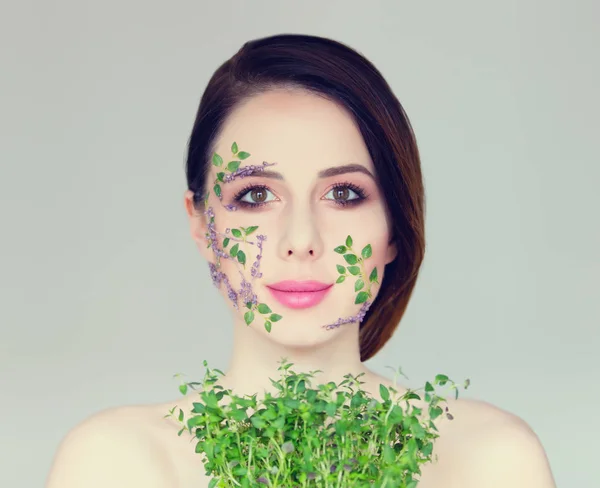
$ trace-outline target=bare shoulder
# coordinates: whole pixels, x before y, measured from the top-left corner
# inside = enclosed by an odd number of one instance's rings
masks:
[[[484,486],[491,488],[510,486],[514,488],[556,488],[555,482],[546,452],[537,434],[525,420],[516,415],[484,402],[474,402],[475,408],[488,412],[483,415],[486,422],[474,425],[473,442],[462,450],[464,454],[461,474],[467,488]]]
[[[494,424],[515,424],[524,423],[524,421],[514,414],[491,403],[482,400],[467,398],[460,398],[456,400],[452,399],[448,404],[453,406],[459,414],[463,415],[464,425],[468,425],[478,431],[484,426]]]
[[[90,416],[71,429],[61,441],[54,456],[51,468],[46,481],[46,488],[60,488],[81,487],[90,488],[110,486],[116,488],[120,487],[143,486],[150,488],[173,487],[171,466],[155,439],[152,430],[144,428],[144,407],[127,406],[103,410]]]
[[[493,440],[497,433],[529,435],[535,435],[527,423],[516,414],[488,402],[480,400],[467,398],[451,399],[446,403],[452,415],[452,419],[449,440],[462,456],[479,444]]]
[[[470,399],[459,399],[448,402],[448,407],[453,413],[453,420],[442,429],[438,444],[434,450],[439,456],[439,468],[425,472],[419,487],[425,488],[443,485],[447,488],[497,488],[509,486],[513,488],[556,488],[546,454],[538,437],[530,426],[521,418],[515,414],[485,401]]]

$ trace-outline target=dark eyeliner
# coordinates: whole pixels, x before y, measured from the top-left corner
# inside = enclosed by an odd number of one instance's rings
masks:
[[[337,205],[341,207],[351,206],[359,204],[366,200],[368,196],[363,188],[352,183],[349,182],[335,183],[328,192],[340,188],[348,188],[355,192],[358,196],[358,198],[350,200],[345,201],[341,201],[333,199],[332,201]]]
[[[250,191],[256,189],[267,190],[271,191],[268,187],[263,185],[248,184],[240,190],[234,197],[234,201],[238,206],[246,208],[254,208],[262,206],[271,202],[265,202],[255,203],[242,201],[241,198]]]

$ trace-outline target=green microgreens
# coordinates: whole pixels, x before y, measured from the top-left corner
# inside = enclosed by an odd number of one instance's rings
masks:
[[[177,420],[183,426],[178,432],[179,437],[186,430],[196,441],[195,453],[204,454],[205,475],[212,476],[209,487],[300,487],[349,488],[392,487],[413,488],[417,486],[421,465],[432,461],[433,442],[440,436],[434,420],[443,415],[452,420],[451,414],[438,405],[444,398],[435,394],[434,385],[451,384],[458,399],[458,386],[445,375],[437,375],[434,381],[425,385],[425,400],[429,403],[427,420],[421,420],[422,409],[410,404],[411,399],[421,399],[416,390],[409,390],[399,398],[396,388],[380,385],[379,392],[383,402],[379,402],[360,389],[360,376],[345,375],[341,383],[330,382],[311,389],[311,379],[317,371],[299,374],[289,368],[294,365],[283,358],[278,370],[282,371],[280,381],[269,379],[278,392],[276,397],[266,391],[263,398],[257,399],[257,394],[240,397],[219,385],[216,373],[224,375],[219,369],[211,370],[204,361],[206,370],[199,401],[194,403],[188,419],[180,407]],[[194,389],[201,383],[181,383],[180,392],[185,395],[189,387]],[[177,407],[173,407],[165,417],[174,417]],[[402,408],[401,401],[405,402],[407,408]],[[230,401],[221,401],[228,396]]]

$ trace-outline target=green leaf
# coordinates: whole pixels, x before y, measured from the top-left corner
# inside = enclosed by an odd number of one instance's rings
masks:
[[[374,267],[369,277],[369,281],[372,282],[377,282],[377,269],[378,268]]]
[[[383,384],[380,384],[379,391],[380,389],[380,394],[384,401],[385,401],[389,400],[390,396],[389,391]]]
[[[199,402],[193,402],[192,404],[194,408],[193,408],[191,412],[194,413],[204,413],[205,411],[205,405]]]
[[[347,268],[350,273],[355,276],[359,275],[361,271],[359,266],[349,266]]]
[[[228,246],[230,239],[231,238],[228,237],[224,238],[223,242],[223,246],[224,248]]]
[[[368,298],[368,293],[367,293],[363,291],[359,292],[356,298],[355,303],[356,304],[364,303]]]
[[[250,302],[246,302],[246,307],[249,309],[253,308],[252,307],[252,302],[248,301]]]
[[[346,245],[348,248],[352,247],[353,242],[351,237],[352,236],[348,235],[346,241]]]
[[[218,181],[223,182],[224,182],[224,177],[225,173],[223,172],[219,172],[218,171],[217,176]]]
[[[235,172],[237,170],[241,163],[241,161],[233,160],[235,161],[230,161],[227,166],[227,170],[231,172]]]
[[[239,250],[237,254],[237,259],[240,264],[245,264],[246,260],[246,256],[244,252],[241,250]]]
[[[433,450],[433,443],[429,442],[422,448],[420,452],[425,456],[430,456]]]
[[[355,292],[359,291],[361,289],[364,287],[364,283],[362,279],[360,279],[356,281],[355,286]]]
[[[203,423],[204,421],[202,416],[200,415],[196,415],[198,416],[190,417],[187,421],[187,426],[188,428],[192,428]]]
[[[270,313],[272,312],[270,308],[265,304],[264,303],[260,303],[258,306],[258,311],[262,314]]]
[[[344,281],[346,277],[345,275],[340,275],[336,281],[336,283],[340,283],[344,282]]]
[[[231,147],[231,151],[234,155],[237,154],[238,150],[238,147],[236,142],[233,142],[232,146]]]
[[[258,226],[253,226],[249,227],[245,230],[245,234],[248,235],[249,235],[258,229]]]
[[[363,248],[361,252],[362,257],[365,259],[371,257],[372,253],[372,249],[370,244],[369,244]]]
[[[336,253],[341,254],[345,253],[347,250],[345,246],[339,246],[334,249],[334,250]]]
[[[232,418],[237,421],[242,421],[247,420],[248,417],[245,410],[236,408],[231,410],[231,418]]]
[[[270,321],[275,322],[279,321],[282,317],[281,315],[275,314],[271,314],[271,316],[269,318]]]
[[[253,311],[249,311],[244,314],[244,319],[247,325],[251,325],[250,324],[254,319],[254,315]]]
[[[350,405],[353,408],[357,408],[364,404],[365,403],[367,403],[367,399],[366,401],[361,394],[357,392],[358,393],[354,393],[351,400]]]
[[[435,382],[442,386],[444,386],[449,379],[448,376],[442,374],[438,374],[435,378]]]
[[[184,395],[186,395],[188,387],[187,388],[187,384],[183,384],[179,386],[179,388],[180,392]]]
[[[212,162],[214,165],[219,167],[222,165],[223,161],[223,159],[215,152],[213,155]]]
[[[343,256],[347,263],[353,265],[357,263],[357,256],[353,254],[346,254]]]
[[[341,274],[345,274],[346,270],[346,268],[345,267],[340,265],[336,265],[337,271]]]
[[[239,238],[243,237],[242,236],[242,234],[240,230],[236,228],[232,228],[234,229],[231,229],[231,233],[232,233],[234,237]]]
[[[337,406],[335,402],[328,402],[325,408],[326,413],[331,417],[335,417],[334,416],[337,410]]]
[[[221,188],[219,184],[215,184],[213,188],[214,191],[218,198],[219,197],[221,196]]]
[[[265,421],[259,417],[255,416],[252,416],[250,419],[251,423],[258,429],[263,429],[267,425]]]
[[[439,406],[434,406],[436,407],[430,407],[429,410],[430,419],[433,420],[434,420],[443,413],[443,409]]]
[[[230,250],[230,254],[232,257],[236,257],[237,254],[239,249],[239,245],[237,242]]]
[[[266,332],[271,332],[271,322],[267,320],[265,323],[265,329],[268,331]]]
[[[243,151],[241,151],[237,154],[240,159],[243,160],[249,157],[250,155],[251,154]]]
[[[395,460],[395,452],[389,444],[385,444],[383,448],[383,458],[385,462],[390,464],[394,462]]]

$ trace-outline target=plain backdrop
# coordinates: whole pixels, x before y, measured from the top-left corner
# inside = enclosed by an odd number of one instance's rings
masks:
[[[232,337],[227,306],[211,282],[206,264],[191,239],[183,205],[185,149],[200,97],[213,71],[248,40],[279,33],[317,34],[345,42],[377,65],[406,109],[419,141],[427,195],[427,252],[415,293],[397,332],[368,366],[391,378],[389,367],[401,367],[409,378],[402,383],[415,389],[442,372],[458,382],[470,377],[471,387],[460,395],[487,401],[520,416],[534,429],[546,449],[558,486],[592,488],[598,481],[599,280],[600,263],[598,121],[600,106],[599,6],[594,1],[441,1],[435,2],[259,1],[3,1],[0,16],[1,77],[0,274],[0,487],[42,487],[59,442],[73,426],[94,413],[112,406],[168,401],[180,396],[173,374],[185,372],[188,381],[201,381],[205,358],[211,367],[226,368]]]

